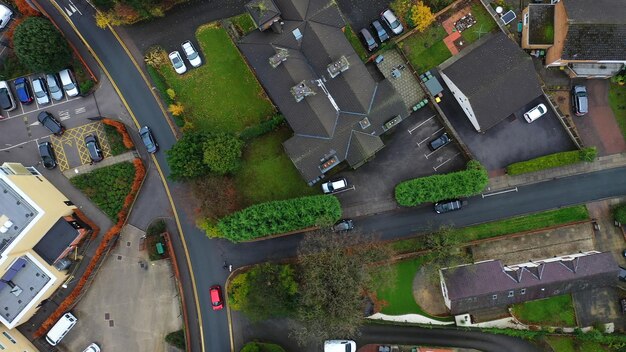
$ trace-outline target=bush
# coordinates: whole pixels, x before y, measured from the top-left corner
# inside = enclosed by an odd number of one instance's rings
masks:
[[[241,350],[240,352],[285,352],[285,349],[280,346],[276,344],[269,343],[253,342],[247,342]]]
[[[552,154],[529,160],[512,164],[507,167],[507,174],[512,176],[527,173],[553,168],[563,166],[574,164],[585,161],[590,162],[594,161],[597,155],[597,151],[595,147],[591,147],[578,151],[571,151]]]
[[[206,134],[190,132],[183,134],[182,138],[177,141],[170,150],[166,152],[166,158],[171,170],[170,176],[173,181],[186,180],[196,178],[208,174],[210,170],[203,160],[204,156],[204,142],[206,138]]]
[[[70,65],[72,61],[72,55],[66,40],[51,22],[45,18],[41,17],[28,17],[16,27],[13,39],[14,47],[14,51],[20,62],[30,70],[34,72],[56,72]]]
[[[116,129],[115,127],[108,125],[104,124],[104,130],[113,156],[122,154],[128,150],[123,143],[123,138]]]
[[[147,236],[154,236],[159,235],[165,232],[166,230],[166,224],[164,220],[162,219],[158,219],[150,224],[147,229],[146,232]]]
[[[170,333],[166,335],[165,340],[168,343],[180,349],[185,350],[186,350],[186,343],[184,331],[181,329],[182,330],[175,331]]]
[[[623,224],[626,224],[626,203],[625,205],[621,205],[615,208],[613,213],[614,215],[615,220]]]
[[[235,172],[240,166],[241,159],[244,142],[236,136],[223,133],[221,133],[209,137],[204,143],[204,156],[203,161],[208,166],[212,173],[223,175],[229,174]]]
[[[264,121],[257,125],[248,127],[241,132],[238,137],[245,141],[248,141],[254,138],[259,137],[265,134],[275,130],[284,123],[285,120],[283,115],[279,114],[275,114],[271,119]]]
[[[158,91],[161,98],[167,104],[164,104],[168,106],[175,103],[175,101],[167,92],[169,88],[164,78],[157,69],[152,66],[148,64],[146,65],[146,69],[154,84]],[[184,127],[185,123],[184,117],[180,116],[174,116],[174,120],[175,124],[179,127]]]
[[[436,175],[414,179],[402,182],[396,186],[395,191],[396,201],[403,206],[415,206],[427,202],[436,202],[441,200],[472,196],[480,193],[486,186],[489,180],[486,170],[476,161],[473,160],[467,163],[467,170],[441,175]]]
[[[273,201],[254,205],[225,217],[216,224],[222,236],[234,242],[245,241],[271,235],[299,230],[314,226],[329,225],[335,222],[340,218],[342,213],[340,204],[336,197],[330,196],[318,195],[279,201]]]

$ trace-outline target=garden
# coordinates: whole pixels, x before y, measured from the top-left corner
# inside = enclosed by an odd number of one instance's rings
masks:
[[[513,315],[521,321],[527,324],[546,326],[552,326],[575,327],[576,323],[575,314],[571,295],[566,295],[554,296],[549,298],[531,301],[513,305],[511,309]]]
[[[609,104],[615,116],[617,122],[624,138],[626,139],[626,85],[624,85],[626,74],[623,70],[621,75],[617,75],[610,80],[612,81],[609,87]]]

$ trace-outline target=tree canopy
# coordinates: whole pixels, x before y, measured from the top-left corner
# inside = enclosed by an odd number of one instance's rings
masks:
[[[16,27],[13,39],[14,45],[14,51],[21,63],[33,72],[56,72],[70,65],[72,58],[72,54],[70,49],[66,40],[51,22],[45,18],[41,17],[28,17]]]
[[[204,144],[204,163],[210,168],[211,172],[221,175],[232,173],[238,169],[240,165],[240,159],[242,155],[242,149],[245,143],[237,137],[229,134],[222,133],[211,136]]]
[[[182,138],[177,141],[170,150],[167,151],[167,161],[170,167],[171,171],[170,177],[174,180],[188,180],[208,174],[210,170],[203,160],[204,152],[204,145],[205,135],[201,133],[188,132],[183,134]]]

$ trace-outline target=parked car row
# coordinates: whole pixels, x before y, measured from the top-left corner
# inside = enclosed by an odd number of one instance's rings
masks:
[[[181,44],[182,50],[192,67],[198,67],[202,64],[202,60],[198,52],[190,41],[186,41]],[[187,70],[185,63],[180,54],[179,51],[174,51],[168,54],[171,63],[176,73],[181,74],[185,73]]]
[[[371,24],[372,32],[366,28],[361,29],[360,32],[364,44],[368,51],[373,51],[378,48],[378,44],[371,32],[376,33],[376,37],[381,44],[389,39],[390,37],[386,30],[380,22],[384,22],[394,35],[398,35],[402,33],[403,29],[402,25],[395,15],[390,9],[387,9],[380,14],[380,20],[374,20]]]

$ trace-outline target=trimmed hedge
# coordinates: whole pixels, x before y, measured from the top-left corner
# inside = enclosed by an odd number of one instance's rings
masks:
[[[625,205],[621,205],[615,208],[613,213],[614,215],[615,220],[623,224],[626,224],[626,203]]]
[[[222,218],[216,225],[220,236],[235,242],[245,241],[262,237],[294,231],[314,226],[329,225],[337,221],[341,216],[342,212],[340,204],[336,197],[325,195],[317,195],[286,200],[261,203],[249,207]]]
[[[589,147],[582,150],[564,152],[552,154],[529,160],[512,164],[507,167],[507,174],[512,176],[527,173],[553,168],[563,166],[579,163],[584,161],[586,162],[590,162],[594,161],[597,155],[597,151],[595,147]]]
[[[285,349],[280,346],[276,344],[270,343],[252,342],[248,342],[243,347],[240,352],[285,352]]]
[[[396,201],[403,206],[416,206],[422,203],[429,202],[435,202],[448,199],[471,196],[481,193],[489,181],[487,172],[478,161],[472,160],[468,162],[466,170],[440,175],[436,175],[414,179],[402,182],[396,186],[395,191]]]
[[[285,121],[284,116],[280,114],[275,114],[271,119],[264,121],[257,125],[249,127],[240,132],[239,137],[240,138],[245,141],[248,141],[256,137],[258,137],[270,132],[278,128]]]

